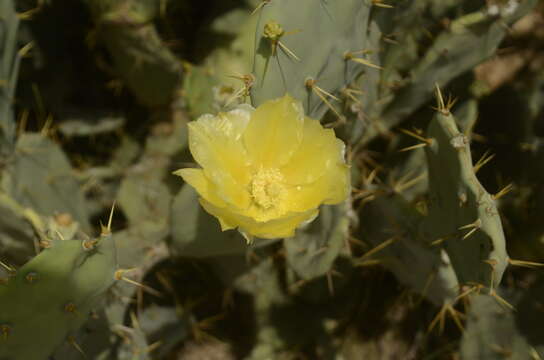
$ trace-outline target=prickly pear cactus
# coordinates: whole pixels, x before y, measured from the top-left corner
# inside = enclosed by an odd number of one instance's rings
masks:
[[[365,238],[370,238],[374,245],[385,247],[377,257],[397,275],[400,280],[437,304],[454,302],[463,284],[478,284],[492,289],[499,284],[508,262],[505,238],[495,198],[485,190],[477,178],[470,151],[470,142],[467,136],[459,131],[456,121],[438,89],[438,107],[434,117],[430,121],[424,137],[418,136],[424,145],[427,163],[429,187],[425,215],[410,206],[398,192],[398,187],[387,191],[368,206],[362,217],[371,216],[372,225],[362,231]]]
[[[152,21],[159,13],[159,2],[132,0],[121,1],[101,0],[99,1],[88,1],[88,5],[95,19],[99,39],[105,43],[114,60],[116,69],[123,77],[126,83],[137,96],[140,102],[150,107],[165,106],[176,96],[176,92],[181,89],[182,65],[175,57],[163,44]]]
[[[498,16],[491,13],[486,6],[453,20],[446,29],[433,38],[433,44],[425,49],[419,49],[426,35],[425,18],[421,16],[426,6],[425,1],[401,1],[392,9],[378,9],[375,18],[377,23],[381,25],[381,34],[394,34],[385,47],[381,62],[384,68],[380,81],[379,97],[382,101],[377,111],[369,114],[370,123],[365,132],[356,132],[361,135],[353,140],[367,143],[397,124],[431,99],[435,83],[444,88],[454,79],[492,56],[507,33],[507,24],[511,24],[527,14],[536,5],[537,0],[521,1],[511,1],[510,10]],[[426,51],[423,57],[418,56],[417,51]],[[397,17],[397,22],[388,21],[392,17]],[[410,76],[401,76],[407,71]],[[400,42],[403,46],[397,46]]]
[[[424,221],[424,216],[414,208],[399,194],[391,193],[380,197],[366,206],[360,214],[373,226],[364,226],[361,231],[362,238],[370,242],[377,251],[367,252],[360,261],[361,266],[372,261],[377,261],[392,271],[401,282],[439,306],[445,303],[452,303],[458,295],[459,282],[446,251],[437,247],[429,246],[428,242],[418,234],[418,226]]]
[[[542,319],[542,315],[535,307],[542,295],[542,282],[540,279],[525,294],[517,293],[510,294],[506,293],[508,300],[513,301],[515,308],[511,308],[499,302],[496,297],[483,294],[472,296],[471,307],[468,317],[466,331],[463,335],[461,346],[461,354],[463,359],[479,358],[492,360],[513,359],[537,359],[544,356],[544,347],[542,343],[542,338],[541,326],[536,324]]]
[[[340,1],[304,0],[296,3],[288,0],[278,0],[265,3],[258,11],[259,19],[255,36],[255,55],[253,72],[257,78],[251,92],[253,105],[258,105],[266,100],[279,97],[288,92],[296,98],[301,99],[309,116],[320,118],[328,109],[327,102],[336,103],[335,95],[365,69],[365,61],[361,55],[366,45],[366,31],[371,5],[366,1]]]
[[[508,262],[505,239],[501,221],[494,196],[486,191],[476,177],[470,151],[470,145],[467,136],[459,131],[454,118],[439,95],[439,109],[430,123],[426,133],[428,141],[426,149],[429,177],[429,198],[428,215],[421,230],[430,243],[440,242],[448,254],[459,282],[463,284],[470,283],[481,284],[492,288],[499,284]]]
[[[15,10],[13,1],[3,1],[0,5],[0,28],[1,35],[0,42],[0,124],[2,140],[2,148],[7,144],[13,144],[15,133],[15,125],[13,112],[11,104],[14,98],[18,74],[20,59],[20,55],[17,51],[17,33],[19,22]]]
[[[41,134],[33,133],[27,133],[19,137],[15,147],[15,151],[10,159],[9,164],[5,169],[1,181],[3,190],[24,207],[30,207],[40,214],[50,216],[61,213],[68,213],[81,225],[84,231],[90,231],[88,220],[89,214],[79,182],[68,159],[59,146]]]
[[[48,240],[43,251],[8,278],[6,284],[0,286],[0,299],[4,310],[0,318],[0,325],[2,332],[0,351],[0,358],[13,359],[46,359],[51,352],[62,343],[72,341],[71,335],[91,316],[91,311],[98,305],[102,297],[115,280],[116,262],[116,252],[111,233],[105,231],[99,238],[75,239],[69,240],[57,238]],[[32,339],[33,346],[28,346],[28,339]]]
[[[287,263],[301,279],[308,280],[324,276],[330,271],[337,257],[342,254],[343,255],[349,256],[349,251],[346,246],[348,233],[349,221],[344,205],[324,206],[320,217],[317,221],[313,222],[306,228],[298,232],[294,238],[285,239],[284,242]]]
[[[544,208],[542,165],[544,122],[542,5],[536,0],[213,0],[205,1],[111,0],[59,1],[0,0],[0,360],[209,359],[423,359],[430,358],[491,359],[542,359],[542,267],[544,229],[538,216]],[[210,121],[241,105],[249,115],[289,94],[298,115],[285,122],[284,112],[265,112],[275,147],[261,147],[270,134],[254,131],[250,141],[240,132],[233,135],[230,121]],[[231,140],[237,144],[233,164],[253,148],[282,159],[253,169],[243,161],[227,171],[214,171],[226,161],[204,161],[227,152]],[[275,209],[297,212],[329,191],[346,195],[331,205],[315,205],[297,225],[280,216],[272,232],[260,232]],[[300,119],[335,138],[335,154],[316,137],[307,151],[292,138],[304,137],[292,125]],[[220,141],[207,138],[195,161],[191,121],[207,122]],[[300,169],[334,161],[341,163],[342,181],[331,174],[324,182]],[[188,183],[173,175],[181,168],[194,175],[199,165],[216,179],[187,178]],[[214,204],[216,219],[199,204],[205,193]],[[241,127],[255,128],[252,115],[235,119]],[[287,171],[298,171],[307,184],[288,178]],[[107,228],[98,226],[114,206]],[[287,169],[289,155],[303,154]],[[454,95],[458,101],[446,101],[441,93]]]

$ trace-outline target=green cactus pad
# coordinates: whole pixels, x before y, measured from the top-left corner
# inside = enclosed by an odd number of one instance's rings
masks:
[[[24,133],[17,141],[14,155],[9,165],[3,173],[2,180],[2,189],[23,206],[32,208],[41,215],[52,216],[58,213],[68,213],[81,225],[84,231],[89,231],[88,212],[83,192],[77,180],[71,165],[67,157],[62,151],[61,147],[49,139],[37,133]]]
[[[20,57],[17,53],[17,32],[19,23],[19,19],[15,11],[14,2],[9,0],[0,2],[0,105],[0,134],[3,141],[1,146],[5,146],[5,142],[12,144],[15,137],[15,123],[13,117],[12,103],[15,93],[15,87],[17,80]]]
[[[4,336],[0,338],[0,358],[7,358],[13,360],[43,360],[73,332],[86,322],[90,312],[115,279],[116,261],[115,245],[110,235],[103,235],[96,243],[92,240],[74,240],[56,241],[51,247],[46,249],[20,269],[14,277],[5,285],[0,287],[0,301],[3,310],[0,316]]]
[[[508,308],[492,296],[482,294],[471,297],[471,307],[467,319],[467,328],[462,338],[460,350],[461,359],[512,360],[524,360],[541,359],[544,355],[544,350],[542,330],[542,316],[538,314],[537,305],[542,296],[542,285],[538,294],[533,291],[538,289],[533,288],[516,304],[520,306],[519,313]],[[532,318],[532,324],[527,324],[524,318]],[[509,301],[517,295],[507,297]],[[532,298],[528,295],[538,295]]]
[[[324,275],[331,270],[333,264],[336,258],[340,255],[342,251],[346,252],[346,244],[348,235],[349,221],[345,209],[346,204],[333,206],[325,206],[321,207],[319,217],[309,224],[303,229],[298,229],[295,237],[286,239],[284,241],[287,263],[296,273],[300,277],[305,280],[310,280]]]
[[[376,259],[388,269],[392,271],[400,282],[416,291],[438,306],[453,302],[458,293],[458,281],[447,254],[442,250],[436,247],[430,247],[418,234],[418,226],[425,217],[417,211],[398,194],[382,195],[366,205],[361,213],[361,218],[366,220],[362,227],[363,240],[370,242],[374,246],[378,246],[391,239],[395,241],[372,256],[362,258],[362,265],[366,261]]]
[[[508,263],[503,230],[495,200],[483,187],[477,178],[474,171],[468,138],[458,130],[454,117],[446,109],[438,111],[428,127],[427,134],[430,144],[426,149],[429,179],[429,206],[428,215],[421,228],[422,236],[432,243],[441,239],[444,247],[449,256],[460,284],[475,283],[493,287],[498,284]]]
[[[398,124],[407,116],[411,114],[431,98],[433,86],[436,82],[442,87],[446,86],[454,79],[487,59],[491,58],[508,32],[508,26],[530,12],[539,0],[528,0],[520,2],[515,12],[508,16],[498,18],[486,15],[485,8],[454,20],[448,29],[443,31],[435,37],[432,46],[425,51],[425,55],[416,62],[414,58],[405,59],[407,53],[416,55],[418,50],[413,37],[414,32],[422,32],[422,25],[409,19],[417,17],[424,7],[422,2],[412,1],[411,10],[404,15],[405,20],[395,24],[402,29],[395,28],[393,32],[401,34],[400,45],[392,45],[385,49],[384,62],[386,69],[383,73],[382,80],[383,84],[396,83],[394,91],[385,88],[380,97],[384,100],[391,99],[382,111],[381,115],[376,119],[380,126],[370,127],[362,134],[360,139],[361,143],[367,143],[380,134],[384,129],[388,129]],[[410,76],[403,80],[395,79],[393,75],[397,75],[391,68],[403,68],[407,62]],[[386,20],[392,17],[385,12]]]
[[[313,90],[308,88],[308,80],[315,81],[316,86],[333,95],[339,91],[365,69],[365,66],[346,59],[346,55],[363,50],[365,46],[368,19],[371,6],[366,1],[356,0],[301,0],[297,1],[283,0],[274,0],[259,9],[255,46],[254,73],[256,80],[251,92],[253,105],[257,106],[267,100],[280,97],[287,93],[302,101],[308,116],[319,118],[326,112],[327,106]],[[278,33],[272,38],[264,33],[266,28],[272,30],[272,23]],[[327,100],[334,102],[331,98]]]

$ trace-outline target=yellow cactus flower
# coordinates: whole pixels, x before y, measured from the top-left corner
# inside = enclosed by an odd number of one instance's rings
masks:
[[[344,143],[336,138],[333,129],[324,129],[318,121],[305,116],[301,103],[286,94],[284,97],[266,102],[255,109],[245,104],[229,112],[220,113],[216,116],[206,114],[189,124],[189,150],[202,169],[191,168],[181,169],[174,172],[196,189],[200,196],[200,203],[206,211],[219,219],[223,231],[236,228],[250,241],[253,236],[269,239],[291,237],[300,224],[311,221],[317,216],[319,204],[335,204],[343,201],[347,196],[350,188],[349,169],[344,160]]]

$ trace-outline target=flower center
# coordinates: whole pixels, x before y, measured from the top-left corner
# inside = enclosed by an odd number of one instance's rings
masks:
[[[267,169],[261,168],[253,177],[251,184],[251,195],[256,205],[261,208],[267,210],[278,205],[285,192],[285,189],[282,183],[283,176],[277,168]]]

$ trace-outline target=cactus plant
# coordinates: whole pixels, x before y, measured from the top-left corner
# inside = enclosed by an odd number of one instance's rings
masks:
[[[115,246],[111,234],[106,231],[97,239],[77,239],[69,240],[54,238],[49,239],[43,251],[17,271],[16,275],[8,279],[8,283],[0,288],[0,297],[5,310],[2,314],[1,319],[3,337],[0,349],[0,357],[15,359],[43,359],[64,341],[71,341],[71,333],[77,330],[87,319],[93,308],[99,304],[100,299],[115,280],[116,262]],[[29,337],[33,339],[35,346],[28,346]]]
[[[498,17],[488,14],[487,6],[452,21],[448,28],[437,36],[422,58],[415,59],[417,48],[415,41],[424,34],[418,15],[424,8],[423,2],[410,2],[406,1],[395,8],[401,18],[396,25],[403,29],[399,34],[406,39],[400,40],[404,44],[411,44],[406,52],[404,47],[399,47],[394,43],[387,46],[381,62],[390,71],[383,71],[379,99],[385,102],[375,113],[369,113],[370,123],[365,132],[356,132],[352,138],[354,142],[367,143],[386,130],[394,126],[431,98],[434,84],[438,83],[441,87],[445,87],[456,77],[493,55],[507,31],[505,25],[513,23],[531,10],[538,1],[526,1],[519,3],[514,12]],[[408,77],[399,81],[397,73],[394,69],[399,65],[411,70]],[[382,9],[376,16],[376,23],[385,23],[392,15]],[[391,90],[386,86],[393,82],[400,82],[400,89]],[[383,28],[382,33],[389,34],[388,29]],[[406,53],[411,54],[412,59],[406,59]]]
[[[90,226],[88,222],[88,210],[83,199],[83,193],[71,165],[59,146],[41,134],[26,133],[19,137],[8,165],[3,173],[2,180],[2,190],[23,206],[33,208],[41,215],[52,216],[58,213],[68,213],[81,225],[84,231],[90,231]]]
[[[20,55],[17,50],[17,33],[19,20],[15,12],[14,3],[11,1],[4,1],[0,6],[0,25],[2,29],[2,38],[0,44],[0,124],[2,135],[2,145],[4,146],[8,144],[13,145],[15,137],[15,125],[12,107],[13,98],[14,99],[20,60]],[[2,149],[3,152],[10,149]]]
[[[115,67],[132,91],[143,104],[152,107],[164,106],[170,104],[175,97],[177,92],[181,89],[182,65],[171,52],[164,45],[151,21],[158,15],[159,7],[158,2],[131,0],[121,2],[105,0],[103,1],[88,1],[88,5],[92,13],[96,23],[98,34],[112,55]]]
[[[541,298],[543,289],[541,280],[537,280],[525,294],[505,292],[508,300],[513,301],[518,311],[513,310],[497,301],[495,297],[482,294],[471,296],[471,309],[468,315],[467,328],[461,343],[461,354],[464,359],[476,358],[495,359],[538,359],[544,355],[544,348],[542,344],[542,335],[537,324],[542,318],[537,309],[539,300]]]
[[[283,0],[269,2],[259,10],[259,20],[255,37],[255,58],[253,71],[257,79],[251,91],[253,104],[258,105],[269,99],[288,93],[301,100],[308,115],[320,119],[327,110],[326,102],[334,102],[334,95],[353,80],[365,67],[357,62],[366,44],[366,31],[371,5],[366,1],[319,1],[307,0],[295,3]],[[318,43],[309,39],[319,39]],[[298,11],[302,7],[304,12]]]
[[[284,240],[287,265],[294,270],[299,277],[304,280],[310,280],[327,274],[331,269],[337,257],[342,254],[349,256],[349,251],[346,246],[348,235],[349,219],[345,210],[346,205],[337,205],[333,206],[323,207],[321,215],[317,221],[311,223],[304,229],[298,232],[294,238],[289,238]]]
[[[0,1],[0,354],[0,359],[156,359],[197,358],[284,359],[483,358],[542,358],[540,280],[542,228],[538,216],[542,203],[542,45],[544,38],[537,0],[442,1],[432,0],[211,0],[204,2],[155,0]],[[58,37],[59,17],[78,20],[77,31]],[[266,218],[280,204],[281,210],[306,211],[303,218]],[[436,107],[431,96],[437,87],[458,97],[456,105],[439,95]],[[96,226],[115,202],[116,210],[106,231]],[[234,123],[253,130],[254,137],[231,131]],[[464,332],[453,331],[444,321],[448,313]],[[58,77],[59,58],[74,68]],[[188,184],[171,174],[181,167]],[[315,136],[300,136],[299,124]],[[274,158],[282,169],[267,167]]]
[[[385,220],[375,223],[378,227],[367,230],[367,236],[374,240],[376,245],[392,242],[392,249],[385,254],[383,262],[390,266],[400,279],[436,303],[453,302],[463,284],[479,284],[493,288],[499,284],[508,262],[504,233],[494,197],[487,193],[476,177],[468,137],[459,131],[454,117],[438,91],[438,107],[434,117],[429,123],[425,137],[420,137],[425,147],[428,168],[429,192],[425,216],[410,208],[399,194],[393,193],[371,205],[370,214],[376,217],[380,213],[386,215]],[[415,264],[416,271],[406,271]],[[389,225],[385,229],[383,223]]]
[[[494,197],[485,191],[475,175],[468,139],[463,133],[459,132],[453,116],[442,102],[434,118],[430,123],[427,132],[429,144],[426,148],[426,152],[429,171],[429,203],[428,215],[420,230],[430,243],[440,240],[449,256],[460,284],[475,283],[488,285],[492,288],[498,284],[508,263],[504,235],[501,222]]]
[[[367,219],[373,226],[366,226],[361,232],[362,239],[368,241],[378,249],[383,246],[383,250],[365,255],[359,262],[363,265],[375,259],[392,271],[401,282],[439,306],[454,302],[458,294],[459,285],[457,277],[445,250],[435,247],[431,247],[419,234],[419,227],[422,223],[424,217],[399,194],[392,193],[383,195],[362,209],[361,216]]]

